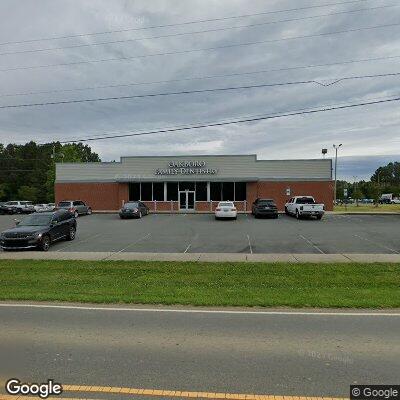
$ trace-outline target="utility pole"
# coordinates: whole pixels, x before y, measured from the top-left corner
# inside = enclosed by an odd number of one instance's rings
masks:
[[[354,182],[354,192],[355,194],[356,206],[360,205],[358,203],[359,200],[358,197],[358,191],[357,176],[353,176]]]
[[[338,149],[343,145],[341,144],[337,145],[333,144],[333,148],[335,149],[335,176],[334,193],[334,201],[336,205],[337,197],[337,165]]]

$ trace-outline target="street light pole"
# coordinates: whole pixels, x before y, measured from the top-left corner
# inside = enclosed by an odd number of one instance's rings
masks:
[[[336,205],[337,197],[337,165],[338,149],[343,145],[341,144],[337,145],[333,144],[333,148],[335,149],[335,176],[334,193],[334,201]]]

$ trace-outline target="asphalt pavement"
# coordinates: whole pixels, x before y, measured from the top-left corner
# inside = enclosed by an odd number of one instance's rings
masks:
[[[211,253],[262,254],[344,254],[348,253],[363,254],[400,254],[399,230],[400,215],[341,215],[327,214],[321,221],[313,220],[300,220],[281,214],[278,219],[255,219],[250,215],[240,214],[237,220],[215,221],[212,214],[151,214],[140,219],[120,220],[117,214],[94,214],[96,215],[78,217],[78,229],[76,239],[72,242],[60,241],[50,248],[53,252],[108,252],[116,254],[132,252],[143,253]],[[15,216],[0,216],[0,231],[13,226]]]
[[[348,397],[350,383],[389,384],[399,383],[400,371],[400,312],[395,310],[382,312],[321,311],[320,313],[285,310],[223,310],[154,308],[149,309],[122,307],[76,306],[58,305],[54,308],[41,304],[38,308],[15,306],[7,307],[0,303],[0,378],[16,377],[25,382],[42,382],[52,378],[65,385],[125,387],[163,390],[216,393],[241,393],[304,396],[325,396]],[[86,396],[78,391],[75,397]]]

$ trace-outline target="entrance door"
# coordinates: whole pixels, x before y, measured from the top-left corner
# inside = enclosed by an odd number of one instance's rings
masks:
[[[182,211],[194,211],[195,197],[195,192],[193,191],[180,191],[179,194],[179,209]]]

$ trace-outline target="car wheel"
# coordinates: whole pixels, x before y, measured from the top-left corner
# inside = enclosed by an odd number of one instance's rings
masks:
[[[79,217],[79,215],[78,211],[75,211],[74,213],[74,217],[77,218]]]
[[[75,239],[76,233],[76,228],[73,226],[71,226],[69,230],[69,232],[66,238],[66,239],[70,241]]]
[[[289,213],[287,207],[285,207],[285,214],[288,215]]]
[[[50,237],[48,235],[44,235],[46,236],[43,236],[40,246],[40,250],[44,251],[48,251],[50,247],[50,242],[51,244]]]
[[[298,210],[296,210],[296,218],[299,220],[301,216],[300,215]]]
[[[278,219],[278,214],[277,214],[272,218],[277,219]]]
[[[215,220],[218,220],[218,218],[219,217],[215,216]]]
[[[92,213],[92,209],[89,207],[87,211],[87,215],[91,215]]]
[[[318,219],[316,220],[321,220],[322,219],[322,215],[318,215],[316,218]]]

